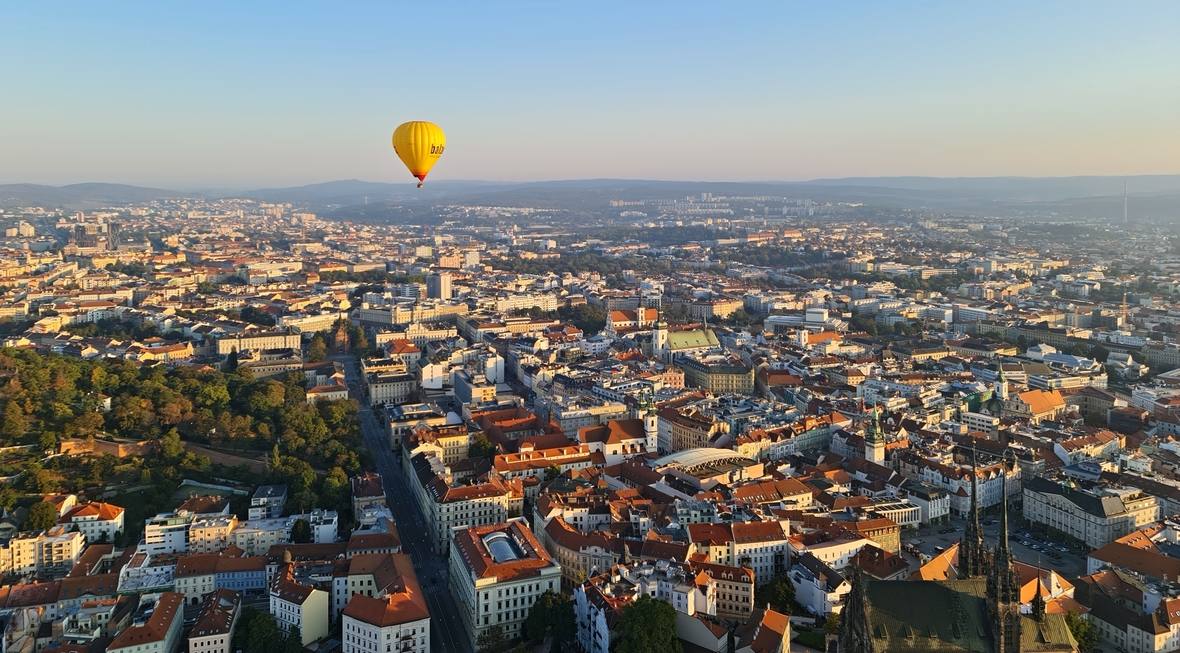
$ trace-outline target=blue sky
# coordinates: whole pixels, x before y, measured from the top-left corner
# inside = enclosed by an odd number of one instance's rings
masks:
[[[477,3],[139,2],[0,5],[0,90],[0,182],[112,181],[180,187],[283,185],[347,178],[409,181],[388,145],[393,126],[408,119],[434,119],[448,132],[448,149],[431,178],[520,180],[597,177],[766,180],[869,175],[1049,175],[1180,173],[1180,2],[756,2],[739,4],[710,2],[504,2]]]

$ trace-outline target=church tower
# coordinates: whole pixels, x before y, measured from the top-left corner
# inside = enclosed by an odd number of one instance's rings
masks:
[[[974,445],[971,450],[971,473],[970,511],[958,551],[958,566],[957,570],[959,578],[979,577],[986,574],[986,553],[982,530],[979,519],[978,491],[976,455]]]
[[[663,361],[670,360],[668,342],[668,325],[662,316],[662,312],[658,312],[656,320],[653,326],[651,345],[653,357]]]
[[[1019,653],[1021,646],[1021,628],[1020,593],[1013,566],[1013,558],[1008,539],[1009,535],[1007,503],[1007,464],[1002,467],[1002,496],[999,538],[994,553],[987,584],[987,595],[997,653]]]
[[[866,431],[864,449],[864,458],[869,461],[881,465],[885,465],[885,439],[880,427],[878,409],[874,405],[872,416],[872,420],[869,429]]]
[[[1008,401],[1009,397],[1009,390],[1008,383],[1005,377],[1001,362],[994,390],[995,395],[1002,401]]]
[[[645,440],[645,447],[648,452],[656,452],[658,449],[658,414],[652,401],[651,391],[645,391],[638,405],[637,416],[643,420],[643,428]]]

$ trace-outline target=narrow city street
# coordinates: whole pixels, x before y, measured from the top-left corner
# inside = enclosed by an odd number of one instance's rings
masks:
[[[425,522],[402,475],[399,460],[390,448],[386,432],[365,399],[360,381],[359,362],[355,356],[334,356],[333,360],[339,361],[344,365],[351,395],[361,405],[358,414],[365,444],[371,453],[376,470],[383,476],[387,503],[395,518],[402,543],[403,552],[410,554],[431,615],[431,650],[458,653],[470,653],[472,649],[468,643],[462,621],[447,583],[447,561],[434,554],[430,548]]]

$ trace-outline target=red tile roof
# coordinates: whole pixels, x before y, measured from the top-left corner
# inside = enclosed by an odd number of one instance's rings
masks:
[[[130,627],[121,632],[111,644],[108,650],[112,650],[148,644],[164,640],[183,603],[183,595],[173,592],[165,592],[160,595],[158,602],[152,614],[143,625]]]
[[[111,504],[99,502],[93,502],[77,506],[68,512],[62,519],[62,521],[71,521],[76,518],[95,517],[99,520],[104,521],[109,521],[114,520],[124,513],[124,509],[119,506]]]
[[[343,612],[345,616],[379,627],[385,627],[429,618],[429,613],[424,596],[414,574],[412,563],[408,555],[398,554],[387,557],[392,558],[392,571],[396,576],[398,583],[397,591],[392,591],[384,598],[374,598],[358,594],[353,596],[349,601]]]
[[[473,527],[457,532],[455,536],[455,544],[468,567],[476,578],[494,578],[501,582],[536,576],[544,569],[557,566],[529,529],[520,520],[507,523]],[[505,562],[495,562],[484,543],[483,538],[493,533],[505,533],[523,548],[523,557]]]

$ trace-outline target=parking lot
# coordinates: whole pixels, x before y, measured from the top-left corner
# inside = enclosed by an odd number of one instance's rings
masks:
[[[1088,550],[1072,548],[1062,540],[1047,535],[1034,533],[1014,524],[1020,520],[1014,519],[1010,523],[1011,534],[1010,545],[1016,560],[1041,567],[1055,569],[1068,578],[1074,579],[1085,573],[1085,557]],[[962,535],[966,522],[962,519],[953,519],[946,523],[903,532],[902,544],[922,541],[917,547],[924,555],[932,556],[958,542]],[[994,548],[998,537],[999,525],[997,516],[987,515],[980,520],[988,550]]]

